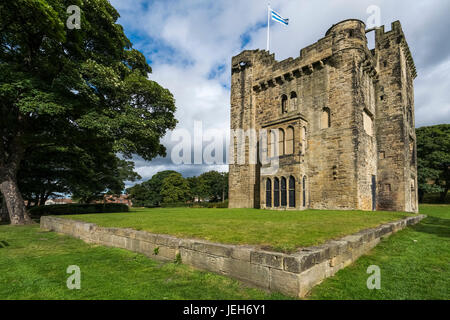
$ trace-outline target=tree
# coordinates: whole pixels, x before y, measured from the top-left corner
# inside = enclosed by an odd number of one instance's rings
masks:
[[[132,200],[134,206],[141,206],[154,207],[160,205],[163,199],[160,193],[164,179],[169,175],[178,172],[171,170],[166,170],[157,173],[150,179],[140,184],[136,184],[136,185],[127,189],[127,192]]]
[[[189,184],[186,179],[184,179],[180,173],[172,173],[166,177],[163,181],[160,194],[161,194],[164,203],[171,203],[184,202],[188,200],[190,196]]]
[[[202,198],[207,198],[213,202],[221,200],[221,201],[225,201],[225,196],[228,192],[228,173],[220,173],[216,171],[210,171],[202,174],[198,177],[198,185],[197,187]]]
[[[124,181],[134,181],[140,178],[133,170],[135,163],[120,159],[110,151],[111,147],[103,144],[100,140],[95,143],[84,143],[83,139],[76,139],[77,147],[71,141],[71,146],[44,146],[31,152],[22,162],[18,175],[18,184],[24,199],[27,200],[27,207],[34,205],[44,205],[49,197],[64,194],[73,194],[73,198],[77,198],[82,202],[88,203],[92,200],[102,198],[104,193],[109,192],[116,194],[121,194],[125,186]]]
[[[126,159],[136,154],[148,161],[158,155],[165,156],[166,151],[160,140],[167,130],[175,127],[175,103],[171,93],[146,77],[152,72],[144,56],[133,48],[117,21],[119,14],[106,0],[15,0],[0,3],[0,129],[2,138],[0,142],[0,190],[5,198],[12,224],[22,224],[30,222],[17,181],[17,176],[22,160],[34,149],[46,146],[60,146],[63,141],[65,146],[79,137],[95,137],[95,141],[102,141],[111,148],[110,152],[121,153]],[[65,25],[68,15],[66,11],[69,5],[78,5],[81,9],[81,29],[68,29]]]
[[[202,192],[203,193],[200,187],[199,180],[199,178],[195,176],[191,177],[186,178],[187,181],[189,186],[191,198],[190,200],[193,201],[197,200],[199,202],[202,196]]]
[[[0,192],[0,223],[10,223],[9,216],[5,200],[1,194]]]
[[[433,126],[423,127],[416,129],[417,146],[419,201],[422,201],[425,193],[429,193],[440,192],[440,202],[444,201],[450,187],[450,124],[442,124]]]
[[[107,160],[102,162],[96,161],[93,166],[88,168],[87,173],[87,178],[70,184],[70,189],[74,199],[78,199],[80,203],[89,203],[95,200],[102,200],[105,194],[120,195],[125,187],[125,181],[134,181],[141,178],[138,174],[133,171],[134,167],[134,163],[126,160],[119,159],[113,154],[109,154]]]

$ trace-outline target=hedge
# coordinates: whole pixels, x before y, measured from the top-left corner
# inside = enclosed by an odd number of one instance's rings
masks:
[[[183,207],[198,208],[228,208],[228,200],[224,201],[226,202],[204,202],[184,203],[163,203],[162,202],[161,207],[166,208]]]
[[[49,205],[34,207],[29,210],[29,213],[33,216],[39,217],[45,215],[63,215],[78,214],[101,213],[128,212],[129,210],[128,206],[124,204],[114,203],[108,203],[104,204],[69,204],[53,205]]]

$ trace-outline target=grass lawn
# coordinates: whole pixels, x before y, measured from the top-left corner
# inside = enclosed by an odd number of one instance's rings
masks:
[[[450,205],[420,205],[420,212],[429,216],[418,224],[401,231],[384,240],[367,255],[363,256],[350,266],[338,272],[334,277],[326,279],[323,283],[313,289],[310,299],[446,299],[450,299]],[[376,265],[380,267],[381,275],[381,290],[367,290],[366,281],[369,276],[366,272],[369,265]]]
[[[249,288],[232,279],[206,272],[197,271],[187,266],[170,263],[161,263],[139,254],[120,249],[93,245],[70,237],[40,230],[37,225],[18,227],[2,225],[0,229],[0,299],[289,299],[281,294],[269,294],[256,289]],[[422,222],[397,233],[384,240],[367,255],[363,256],[354,264],[342,270],[313,289],[309,299],[450,299],[450,206],[438,205],[421,205],[421,212],[429,216]],[[368,290],[366,286],[367,277],[366,270],[369,265],[378,265],[381,269],[381,290]],[[66,286],[67,277],[66,270],[69,265],[78,265],[81,269],[81,290],[69,290]],[[314,211],[319,215],[327,212]],[[149,214],[144,212],[134,214]]]
[[[361,230],[406,217],[412,215],[406,213],[388,212],[339,211],[323,210],[289,211],[276,211],[252,209],[161,208],[154,209],[135,209],[127,213],[91,214],[63,216],[65,218],[86,221],[106,227],[125,227],[157,233],[174,235],[180,237],[198,238],[223,243],[259,245],[264,248],[278,251],[291,252],[300,247],[316,245],[334,238],[339,238]]]
[[[232,279],[206,272],[201,272],[184,265],[157,262],[142,255],[119,249],[87,244],[80,240],[50,232],[41,231],[37,225],[18,227],[2,225],[0,229],[0,299],[194,299],[288,299],[280,294],[269,294],[257,289],[249,288]],[[78,265],[81,270],[81,290],[69,290],[66,286],[67,279],[70,275],[65,272],[69,265]]]

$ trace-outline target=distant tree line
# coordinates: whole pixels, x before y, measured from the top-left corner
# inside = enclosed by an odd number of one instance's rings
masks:
[[[206,172],[198,176],[185,178],[178,172],[170,170],[166,170],[157,173],[150,179],[127,189],[128,196],[133,202],[133,206],[157,207],[163,204],[209,201],[210,202],[224,202],[228,197],[228,173],[222,173],[215,171]]]
[[[418,168],[418,183],[419,201],[423,203],[426,194],[439,194],[438,198],[432,200],[435,202],[445,202],[450,186],[450,124],[443,124],[441,125],[429,126],[416,129]]]

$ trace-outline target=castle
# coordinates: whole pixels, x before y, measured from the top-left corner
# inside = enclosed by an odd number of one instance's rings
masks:
[[[414,103],[413,80],[416,76],[416,69],[400,23],[393,22],[390,31],[386,32],[384,26],[366,31],[364,22],[353,18],[333,25],[319,41],[301,50],[299,57],[276,62],[274,55],[264,50],[246,50],[232,58],[231,99],[231,128],[229,178],[229,208],[304,209],[381,210],[418,212],[416,142],[414,119]],[[264,130],[268,132],[267,139],[254,143],[245,143],[244,156],[249,159],[251,153],[264,154],[270,159],[277,158],[278,169],[271,173],[259,155],[257,162],[246,161],[242,163],[235,160],[239,152],[237,138],[234,132],[239,129],[256,131],[256,136]],[[375,48],[370,51],[366,35],[369,32],[375,32]]]

